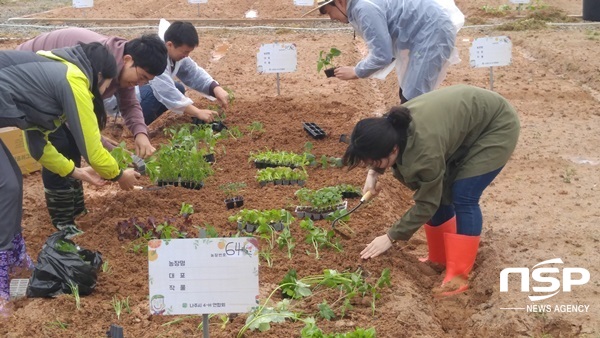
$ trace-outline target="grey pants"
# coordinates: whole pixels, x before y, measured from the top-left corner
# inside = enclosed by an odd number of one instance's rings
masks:
[[[22,231],[21,225],[22,217],[23,185],[22,173],[15,160],[4,143],[0,139],[0,251],[3,251],[12,249],[12,241],[15,236]]]

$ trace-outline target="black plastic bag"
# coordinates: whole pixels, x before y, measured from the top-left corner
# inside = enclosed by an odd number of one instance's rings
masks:
[[[96,286],[97,274],[102,264],[102,258],[101,253],[79,248],[73,241],[65,238],[68,234],[64,231],[60,231],[51,235],[42,248],[29,283],[27,290],[27,297],[53,297],[64,293],[71,294],[71,284],[78,286],[79,295],[90,295]]]

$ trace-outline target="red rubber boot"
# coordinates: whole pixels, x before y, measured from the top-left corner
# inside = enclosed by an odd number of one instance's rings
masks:
[[[434,291],[435,297],[440,298],[454,295],[468,290],[468,277],[473,267],[477,254],[480,242],[480,236],[470,236],[448,233],[444,235],[445,239],[446,255],[446,274],[444,279],[440,288]]]
[[[446,253],[444,235],[446,233],[456,234],[456,218],[455,216],[439,226],[432,226],[428,224],[424,224],[428,247],[428,257],[418,259],[422,262],[430,261],[431,262],[442,265],[446,265]]]

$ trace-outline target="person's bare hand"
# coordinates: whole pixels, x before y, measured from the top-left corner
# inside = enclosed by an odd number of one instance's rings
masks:
[[[218,86],[214,88],[215,99],[216,98],[217,99],[219,103],[224,109],[228,109],[229,99],[229,93],[224,89],[220,86]]]
[[[130,190],[134,188],[135,184],[137,181],[137,179],[141,177],[140,173],[137,172],[133,169],[127,169],[125,170],[124,170],[121,176],[118,180],[119,185],[122,190]]]
[[[369,169],[365,183],[362,190],[363,195],[367,193],[367,191],[370,191],[373,197],[377,196],[381,189],[378,186],[378,178],[380,174],[375,171],[371,169]]]
[[[355,67],[347,66],[342,66],[344,67],[339,67],[335,69],[334,73],[336,78],[340,79],[341,80],[349,80],[358,79],[358,77],[355,72]]]
[[[143,159],[144,159],[150,156],[156,151],[155,147],[153,147],[147,135],[143,133],[140,133],[135,136],[135,154],[139,157]]]
[[[213,122],[215,118],[215,117],[219,116],[217,111],[203,109],[199,109],[195,114],[195,117],[208,123]]]
[[[387,251],[391,246],[392,248],[392,243],[390,239],[387,234],[377,237],[363,250],[362,250],[360,254],[362,259],[367,259],[376,257],[382,254]]]
[[[97,186],[102,186],[108,182],[102,178],[92,167],[78,168],[76,167],[71,176],[72,177],[79,180],[84,181]]]

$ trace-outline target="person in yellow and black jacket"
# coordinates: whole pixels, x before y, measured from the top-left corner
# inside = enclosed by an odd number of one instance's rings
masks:
[[[37,53],[21,51],[0,51],[0,127],[16,127],[25,131],[26,143],[31,156],[46,168],[62,176],[69,176],[96,185],[103,185],[110,181],[117,181],[121,188],[127,190],[132,189],[139,174],[131,169],[122,171],[114,159],[101,143],[100,129],[106,122],[106,113],[100,96],[117,73],[117,66],[114,58],[102,44],[98,43],[80,44],[75,46]],[[23,195],[23,185],[21,171],[4,143],[0,140],[0,215],[0,316],[8,316],[9,284],[9,271],[13,268],[32,268],[31,260],[27,254],[21,228]],[[78,148],[90,167],[80,168],[60,154],[48,140],[47,135],[65,123],[69,125]]]
[[[495,92],[466,85],[455,85],[421,95],[400,106],[391,108],[385,116],[364,119],[358,122],[353,130],[350,143],[343,157],[343,161],[350,169],[360,165],[369,167],[363,192],[378,193],[377,180],[389,167],[395,178],[414,192],[414,205],[383,234],[372,240],[360,254],[362,259],[374,258],[391,248],[393,242],[400,240],[407,241],[424,224],[429,252],[427,260],[446,267],[446,274],[440,289],[435,291],[436,297],[448,296],[466,291],[468,287],[467,279],[475,261],[479,245],[483,219],[479,203],[481,195],[506,164],[517,144],[520,128],[518,114],[508,101]]]

